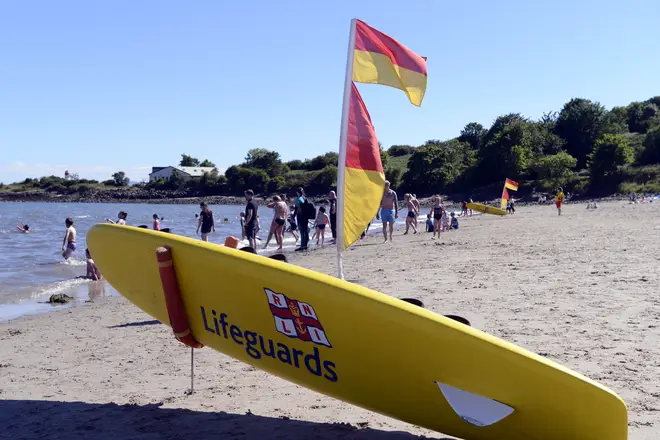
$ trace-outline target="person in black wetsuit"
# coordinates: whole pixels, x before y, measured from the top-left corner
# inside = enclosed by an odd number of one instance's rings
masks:
[[[329,205],[329,218],[331,229],[332,236],[333,240],[336,240],[336,234],[337,212],[337,199],[335,191],[330,191],[329,195],[328,195],[330,207]]]

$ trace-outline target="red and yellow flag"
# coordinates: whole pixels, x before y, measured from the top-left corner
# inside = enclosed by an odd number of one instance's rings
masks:
[[[361,83],[380,84],[389,86],[403,90],[407,95],[411,103],[417,106],[421,105],[426,90],[427,80],[426,58],[420,56],[387,35],[371,27],[360,20],[356,20],[355,50],[353,68],[353,81]]]
[[[385,179],[377,137],[367,109],[355,85],[352,84],[349,113],[344,188],[343,247],[347,248],[359,238],[377,212],[383,193]]]
[[[517,191],[519,186],[518,182],[516,182],[507,178],[506,179],[505,184],[505,188],[510,189],[513,191]]]
[[[506,178],[501,200],[501,209],[505,209],[508,201],[510,198],[509,191],[508,193],[507,189],[511,189],[513,191],[517,191],[519,186],[518,182],[516,182],[507,178]]]

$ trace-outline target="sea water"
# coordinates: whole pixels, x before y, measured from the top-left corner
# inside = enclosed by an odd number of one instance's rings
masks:
[[[193,204],[136,204],[5,202],[0,204],[0,321],[14,319],[26,314],[52,310],[53,306],[46,303],[51,295],[62,293],[76,298],[72,305],[99,297],[117,295],[116,291],[105,281],[96,282],[77,278],[86,274],[85,252],[87,231],[95,224],[106,222],[107,217],[116,221],[119,210],[128,211],[127,225],[146,225],[151,229],[153,213],[163,218],[161,228],[170,228],[171,233],[194,238],[200,237],[196,232],[199,207]],[[209,235],[209,242],[222,244],[228,235],[241,236],[240,213],[245,207],[238,205],[210,205],[214,215],[216,232]],[[77,230],[77,249],[67,262],[62,257],[62,243],[65,231],[64,220],[71,217]],[[261,227],[258,243],[260,249],[265,242],[274,211],[260,205],[259,210]],[[284,251],[294,250],[297,244],[292,234],[285,233]],[[369,235],[381,233],[380,221],[374,221],[369,230]],[[28,224],[31,232],[25,235],[16,229],[16,224]],[[401,210],[397,223],[399,229],[405,221],[405,210]],[[274,237],[266,253],[274,251],[276,247]],[[331,241],[331,234],[328,227],[325,238],[327,246]],[[310,247],[314,247],[313,231],[310,230]],[[421,215],[419,226],[423,231],[425,218]],[[243,241],[240,246],[246,246],[248,241]]]

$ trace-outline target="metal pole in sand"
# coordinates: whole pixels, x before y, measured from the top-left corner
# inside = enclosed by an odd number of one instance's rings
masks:
[[[191,379],[190,394],[193,394],[194,392],[194,348],[191,347]]]

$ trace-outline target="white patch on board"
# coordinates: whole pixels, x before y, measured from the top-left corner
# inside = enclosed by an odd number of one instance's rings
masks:
[[[440,389],[443,395],[454,411],[464,420],[472,425],[481,427],[491,425],[498,422],[514,412],[514,408],[489,398],[438,382],[435,382]]]

